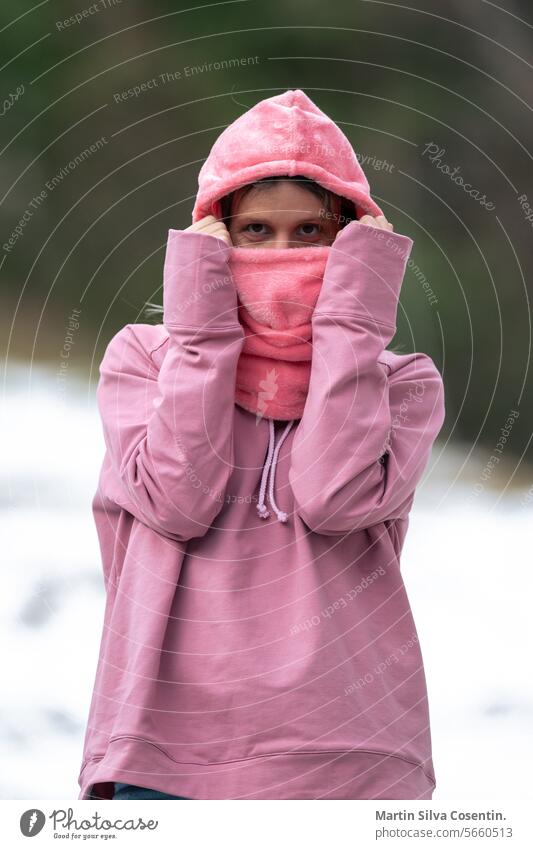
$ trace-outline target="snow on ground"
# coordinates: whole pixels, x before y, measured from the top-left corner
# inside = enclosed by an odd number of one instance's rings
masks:
[[[105,602],[98,543],[90,509],[104,450],[93,388],[71,375],[60,387],[50,370],[11,366],[3,390],[0,460],[0,530],[4,550],[0,626],[3,647],[3,694],[0,704],[0,798],[76,799],[84,735],[100,642]],[[533,759],[533,688],[529,631],[532,589],[531,538],[533,500],[523,491],[505,495],[487,491],[473,497],[476,471],[455,481],[455,473],[468,450],[437,444],[422,484],[417,492],[402,556],[402,569],[423,653],[430,700],[434,761],[438,784],[433,800],[524,799],[532,797],[530,766]]]

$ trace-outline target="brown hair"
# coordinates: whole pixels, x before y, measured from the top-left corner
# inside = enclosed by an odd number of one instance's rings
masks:
[[[340,229],[351,221],[357,219],[355,204],[345,197],[336,195],[312,179],[301,175],[290,176],[286,175],[278,175],[265,177],[247,184],[231,192],[220,199],[221,211],[221,217],[226,226],[230,225],[232,202],[237,192],[241,198],[252,189],[264,189],[269,187],[277,180],[297,181],[305,189],[312,193],[320,199],[326,212],[332,212],[332,198],[337,196],[340,200],[339,225]]]

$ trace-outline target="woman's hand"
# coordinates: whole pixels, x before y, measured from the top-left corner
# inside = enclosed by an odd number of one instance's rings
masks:
[[[374,217],[368,214],[362,216],[359,220],[360,223],[365,225],[388,230],[391,231],[394,229],[392,224],[388,222],[384,215]]]
[[[216,219],[213,215],[208,215],[186,228],[186,231],[191,231],[214,236],[223,240],[227,245],[231,246],[232,243],[230,235],[223,221]]]
[[[356,220],[357,225],[361,224],[372,227],[376,229],[383,229],[389,231],[393,231],[393,225],[388,221],[384,215],[381,215],[374,217],[368,214],[364,214],[361,218]],[[335,241],[338,239],[345,229],[341,227],[338,231],[335,237]],[[354,222],[350,222],[352,225]]]

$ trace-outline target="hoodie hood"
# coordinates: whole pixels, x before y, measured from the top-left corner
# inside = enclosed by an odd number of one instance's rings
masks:
[[[290,176],[301,175],[311,178],[327,189],[354,202],[358,217],[366,213],[374,216],[383,214],[381,208],[371,199],[368,182],[350,142],[337,125],[301,90],[295,89],[259,102],[234,121],[219,135],[199,173],[198,183],[199,187],[192,215],[193,223],[210,214],[220,219],[220,199],[237,188],[264,177],[285,175]]]

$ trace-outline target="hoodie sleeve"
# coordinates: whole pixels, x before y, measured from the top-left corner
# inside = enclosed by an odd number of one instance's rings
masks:
[[[127,324],[110,341],[101,362],[97,396],[111,473],[103,483],[103,494],[130,512],[142,522],[179,542],[205,534],[224,503],[224,492],[234,464],[233,442],[234,388],[238,361],[245,333],[237,318],[237,295],[227,262],[228,248],[221,239],[210,235],[169,229],[164,268],[164,324],[169,336],[167,351],[159,370],[150,355],[151,351],[142,343],[143,325]]]
[[[405,268],[413,242],[407,237],[352,221],[341,232],[333,244],[312,320],[313,353],[309,389],[304,410],[293,439],[289,480],[295,499],[296,511],[312,531],[328,535],[341,534],[407,515],[414,499],[414,491],[426,467],[434,441],[445,419],[443,378],[428,355],[417,353],[398,356],[393,367],[383,353],[396,331],[396,314]]]

